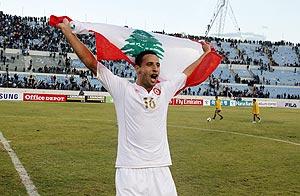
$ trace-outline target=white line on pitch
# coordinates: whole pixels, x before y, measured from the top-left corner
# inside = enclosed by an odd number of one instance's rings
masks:
[[[233,132],[229,131],[217,130],[201,128],[193,127],[181,126],[177,126],[168,124],[169,127],[182,128],[198,130],[208,131],[212,132],[227,133],[238,135],[246,136],[251,137],[263,139],[268,140],[275,141],[283,143],[286,143],[294,145],[300,146],[300,143],[292,142],[284,140],[273,138],[266,137],[262,136],[260,136],[244,133]],[[104,119],[106,120],[96,119],[87,119],[79,118],[81,119],[68,118],[64,118],[64,120],[74,120],[91,121],[112,122],[116,122],[116,120],[112,120]],[[8,116],[0,116],[1,118],[10,117]],[[35,117],[31,117],[27,116],[27,118],[37,118]],[[45,116],[46,117],[39,117],[42,118],[49,118]],[[13,117],[15,116],[10,116]],[[23,116],[22,118],[24,118]]]
[[[227,133],[238,135],[246,136],[251,137],[263,139],[268,140],[275,141],[283,143],[286,143],[294,145],[300,146],[300,143],[297,143],[284,140],[272,138],[261,136],[253,135],[244,133],[240,133],[236,132],[227,131],[212,129],[199,128],[195,127],[182,126],[168,125],[169,127],[180,128],[191,129],[196,130],[200,130],[212,132]]]
[[[35,186],[31,180],[27,172],[14,151],[10,146],[8,141],[6,140],[1,131],[0,132],[0,140],[3,145],[5,149],[9,155],[10,156],[15,168],[19,175],[21,179],[21,180],[25,187],[29,196],[39,196],[39,195]]]

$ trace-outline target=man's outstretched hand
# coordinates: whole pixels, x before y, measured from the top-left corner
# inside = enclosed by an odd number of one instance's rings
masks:
[[[210,44],[211,43],[204,42],[206,41],[201,41],[200,43],[202,44],[202,48],[204,53],[208,53],[211,52],[211,48],[212,48]]]
[[[69,20],[65,18],[64,20],[63,18],[63,22],[56,25],[56,27],[62,30],[64,34],[68,33],[72,33],[72,30],[71,29]]]

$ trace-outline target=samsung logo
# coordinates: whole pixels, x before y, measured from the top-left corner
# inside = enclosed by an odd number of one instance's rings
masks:
[[[0,93],[0,100],[18,100],[19,99],[19,95],[14,93]]]

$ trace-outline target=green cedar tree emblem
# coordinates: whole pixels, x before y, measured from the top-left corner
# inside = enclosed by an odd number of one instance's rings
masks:
[[[132,34],[130,35],[128,39],[124,40],[128,43],[123,47],[121,49],[124,53],[133,57],[135,57],[141,52],[145,50],[153,50],[158,56],[161,60],[163,57],[164,51],[162,47],[162,45],[154,36],[149,33],[142,30],[134,30]]]

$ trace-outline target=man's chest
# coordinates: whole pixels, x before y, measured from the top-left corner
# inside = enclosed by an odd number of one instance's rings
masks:
[[[139,88],[134,88],[134,87],[126,91],[125,96],[125,108],[127,112],[134,113],[140,113],[138,114],[145,113],[149,113],[147,114],[154,113],[160,113],[168,103],[165,99],[163,91],[161,87],[155,87],[149,92],[148,92],[143,89]]]

